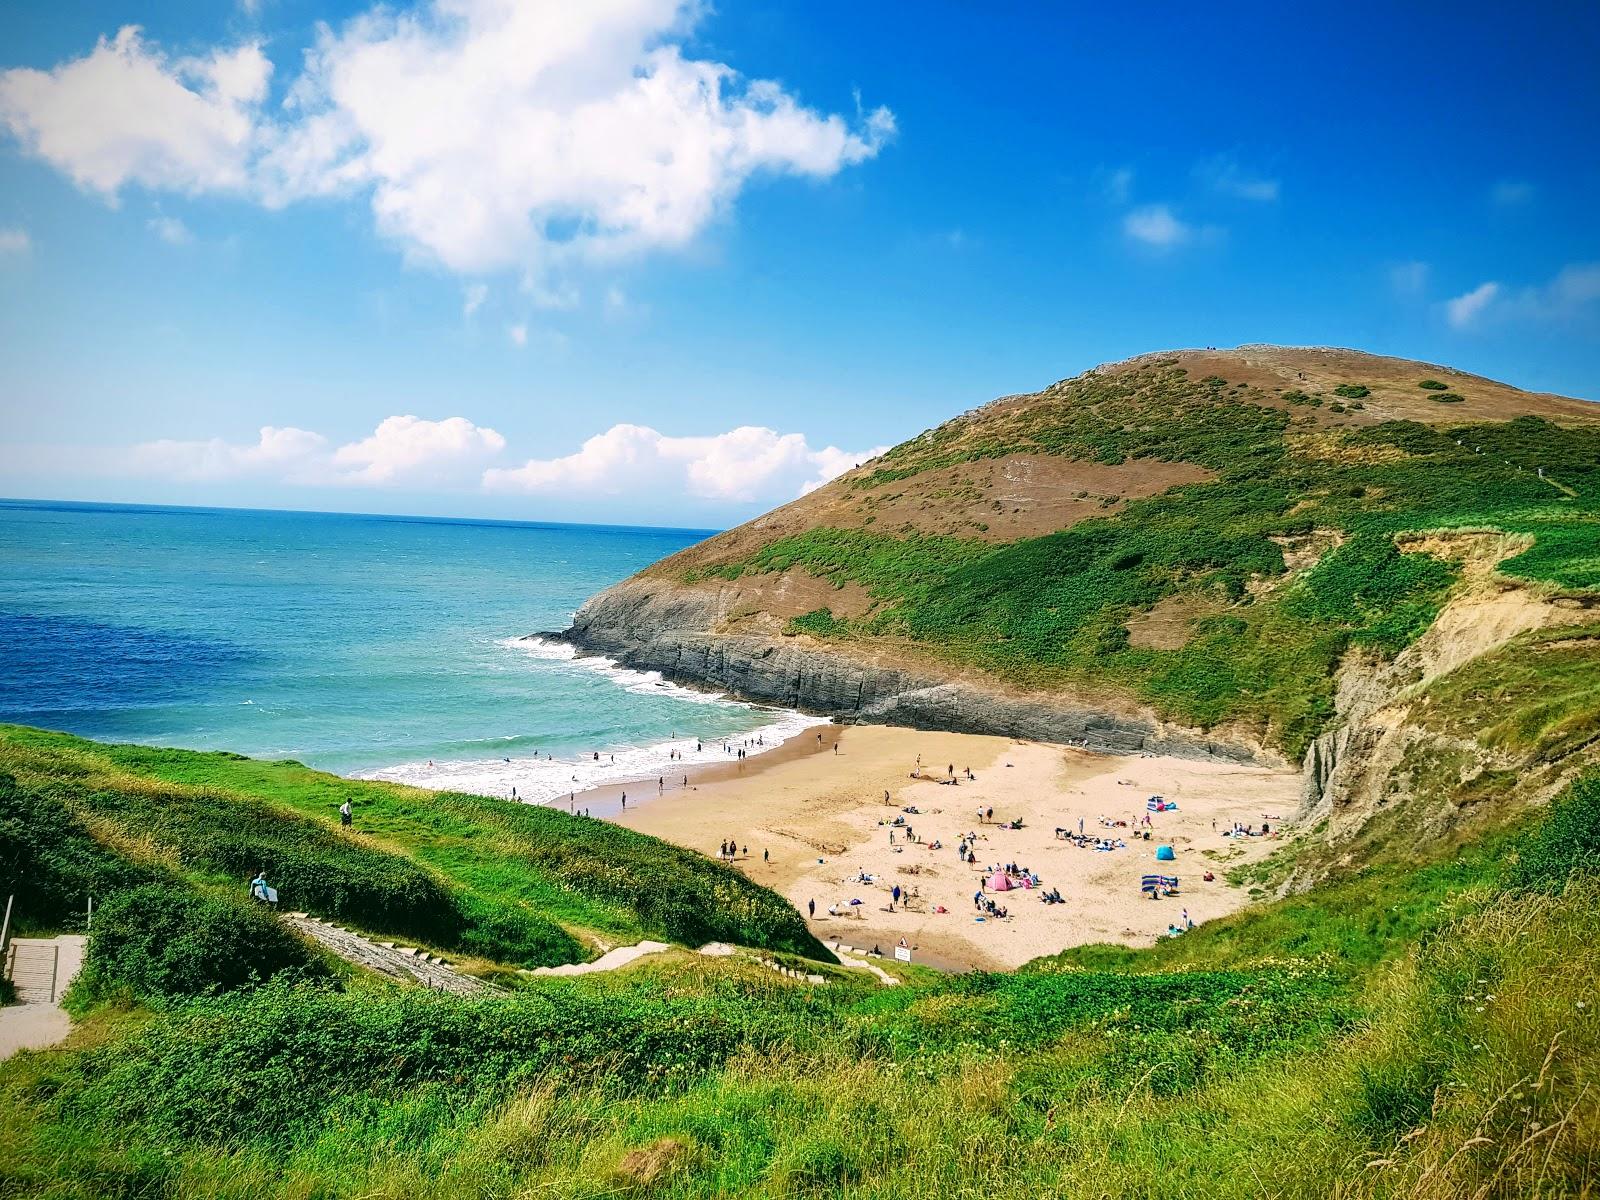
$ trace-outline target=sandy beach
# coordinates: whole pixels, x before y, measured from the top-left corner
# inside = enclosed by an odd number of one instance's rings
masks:
[[[578,805],[641,831],[714,856],[729,839],[741,848],[735,864],[752,878],[788,897],[803,913],[814,900],[816,935],[888,952],[903,937],[917,960],[945,968],[1009,968],[1073,945],[1104,941],[1147,946],[1187,917],[1197,924],[1235,911],[1248,901],[1243,890],[1226,885],[1221,868],[1263,857],[1279,845],[1280,824],[1299,804],[1298,773],[1166,757],[1113,756],[1003,738],[870,726],[832,726],[800,734],[779,750],[736,764],[689,771],[687,783],[658,797],[652,788],[621,812],[609,793],[579,797]],[[992,896],[1009,911],[1002,921],[979,910],[973,900],[995,867],[1013,863],[1037,876],[1040,885]],[[1157,873],[1179,877],[1179,895],[1152,901],[1140,891],[1141,876]],[[1122,848],[1099,851],[1056,836],[1058,828],[1077,833],[1081,821],[1086,836],[1121,840]],[[1238,822],[1259,828],[1270,823],[1272,836],[1224,837]],[[975,865],[958,860],[958,842],[974,833]],[[1151,796],[1162,796],[1177,808],[1149,813]],[[1058,888],[1065,903],[1045,904],[1041,894]],[[1160,845],[1171,845],[1176,861],[1155,860]],[[892,888],[899,884],[904,898],[891,908]]]

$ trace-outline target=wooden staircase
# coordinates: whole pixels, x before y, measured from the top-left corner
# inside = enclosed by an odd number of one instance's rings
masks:
[[[15,938],[6,948],[4,975],[13,983],[18,1004],[57,1004],[80,968],[83,960],[84,940],[81,936],[66,935],[53,939]]]

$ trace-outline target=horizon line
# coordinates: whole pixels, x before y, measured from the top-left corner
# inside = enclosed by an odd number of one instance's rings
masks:
[[[119,509],[148,512],[269,514],[320,517],[343,517],[390,521],[541,528],[596,529],[690,534],[712,536],[726,529],[622,523],[579,522],[487,517],[429,515],[417,513],[380,513],[298,508],[276,508],[218,505],[186,505],[143,502],[105,501],[0,496],[0,507],[24,507],[76,509]]]

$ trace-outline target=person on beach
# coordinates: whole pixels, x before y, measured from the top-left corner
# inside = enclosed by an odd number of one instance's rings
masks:
[[[626,791],[621,793],[621,807],[624,812],[626,810],[627,802]]]
[[[339,807],[341,826],[346,827],[351,826],[353,818],[352,813],[352,808],[350,802],[347,797]]]
[[[808,918],[814,920],[816,908],[814,897],[813,899],[808,900]]]
[[[770,863],[770,855],[768,850],[764,848],[763,853],[763,860],[764,864]]]
[[[721,844],[719,850],[719,858],[725,860],[728,858],[728,846],[726,840],[724,839]]]

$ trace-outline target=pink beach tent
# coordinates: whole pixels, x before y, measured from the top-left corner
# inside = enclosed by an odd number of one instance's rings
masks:
[[[988,889],[992,891],[1001,892],[1012,890],[1015,886],[1007,875],[1003,872],[995,872],[988,881]]]

